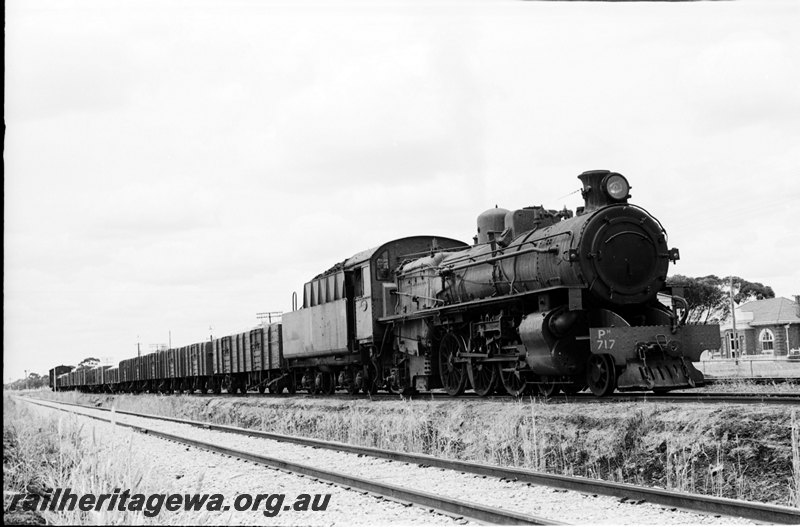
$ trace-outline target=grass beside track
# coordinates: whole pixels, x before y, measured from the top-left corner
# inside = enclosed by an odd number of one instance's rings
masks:
[[[463,401],[363,401],[304,398],[226,398],[152,395],[114,396],[41,392],[42,397],[155,414],[199,420],[363,445],[503,465],[525,467],[557,474],[580,475],[615,481],[800,507],[800,418],[787,407],[720,405],[687,405],[622,403],[599,405],[553,405],[531,400],[514,403],[475,400]]]
[[[692,393],[697,392],[718,394],[731,393],[746,393],[759,394],[770,393],[793,394],[800,395],[800,379],[794,380],[776,382],[765,379],[758,382],[754,382],[747,379],[740,379],[733,378],[717,380],[713,383],[696,390],[681,390],[686,393]]]
[[[47,417],[32,409],[30,405],[14,400],[6,393],[3,397],[3,457],[4,523],[36,525],[52,524],[141,525],[164,524],[165,517],[146,517],[142,512],[128,511],[106,511],[41,512],[7,511],[13,493],[33,493],[43,497],[56,488],[70,488],[73,493],[80,495],[91,493],[98,495],[116,489],[132,489],[145,494],[176,491],[174,481],[161,478],[157,468],[134,446],[138,436],[127,430],[119,430],[110,442],[97,440],[93,425],[80,424],[77,416],[65,414]],[[203,512],[193,512],[188,522],[175,515],[167,518],[172,523],[209,523],[209,517]]]

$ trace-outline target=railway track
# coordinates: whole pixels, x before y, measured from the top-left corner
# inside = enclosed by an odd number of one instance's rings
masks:
[[[560,521],[472,503],[428,492],[417,491],[410,488],[387,484],[374,479],[359,478],[339,471],[332,471],[273,457],[235,449],[212,443],[136,425],[124,423],[89,414],[74,412],[79,415],[124,427],[155,437],[235,458],[326,481],[350,489],[356,489],[385,497],[399,502],[414,504],[459,517],[463,517],[485,523],[507,525],[564,525]],[[136,413],[120,411],[116,413],[151,419],[189,424],[212,430],[223,430],[212,424],[186,421]],[[60,402],[38,401],[23,397],[24,401],[53,409],[64,410],[61,406],[80,407],[91,410],[111,411],[107,409]]]
[[[800,524],[800,509],[768,504],[678,492],[655,488],[610,482],[579,477],[552,475],[525,469],[440,458],[428,455],[391,451],[302,437],[292,436],[205,422],[201,422],[169,417],[115,410],[118,414],[183,424],[201,428],[301,445],[320,449],[333,450],[423,466],[434,467],[487,477],[495,477],[500,479],[575,491],[588,494],[612,496],[634,501],[644,501],[668,507],[675,507],[707,514],[744,518],[761,522],[788,524]],[[371,492],[380,492],[392,497],[477,519],[482,518],[470,514],[487,514],[480,512],[467,512],[464,501],[454,505],[434,505],[430,497],[424,498],[406,496],[393,489],[380,491],[367,488]],[[59,402],[54,404],[107,412],[111,409],[70,403]],[[336,475],[311,472],[311,475],[339,483]],[[306,467],[290,468],[278,466],[283,469],[299,472]],[[491,520],[484,516],[482,520],[500,524],[499,517]],[[342,484],[360,488],[357,481]],[[217,449],[214,445],[203,444],[200,448]],[[248,454],[232,451],[236,454],[225,453],[239,457]],[[35,404],[49,405],[42,402],[25,399]],[[535,518],[546,523],[556,523],[546,519]],[[512,517],[506,521],[516,521]],[[265,464],[271,463],[255,460]]]
[[[742,377],[732,376],[728,377],[718,376],[710,376],[706,375],[704,381],[706,385],[733,383],[773,384],[795,383],[794,384],[800,383],[800,377]]]
[[[666,403],[743,404],[800,405],[800,394],[790,393],[687,393],[657,394],[646,392],[630,392],[628,393],[617,393],[606,397],[600,398],[588,393],[581,393],[573,395],[560,394],[550,397],[530,396],[536,400],[552,403],[580,403],[603,404],[625,402]],[[292,397],[306,397],[316,399],[334,398],[338,400],[396,400],[400,398],[409,398],[413,400],[443,400],[456,399],[443,392],[429,392],[405,396],[397,394],[382,393],[371,395],[362,394],[354,395],[343,394],[325,395],[296,394]],[[276,398],[286,397],[286,394],[269,394],[249,393],[245,395],[239,394],[196,394],[190,394],[197,397],[243,397]],[[519,399],[504,395],[480,397],[472,393],[467,393],[457,397],[458,399],[489,400],[495,402],[515,402]]]
[[[615,394],[607,401],[624,402],[649,402],[728,404],[760,404],[783,405],[800,405],[800,394],[786,393],[766,393],[762,394],[744,393],[684,393],[662,394],[632,392],[627,394],[623,393]],[[559,396],[566,402],[586,402],[605,401],[605,399],[599,399],[588,394],[577,394],[573,396]]]

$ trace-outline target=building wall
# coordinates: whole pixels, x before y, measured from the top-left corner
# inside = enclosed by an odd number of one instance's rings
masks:
[[[741,355],[750,355],[760,353],[760,348],[757,348],[756,336],[752,328],[747,328],[743,329],[737,329],[737,332],[740,344],[741,351]],[[722,337],[722,348],[723,356],[727,357],[731,357],[731,346],[730,335],[732,334],[732,330],[728,329],[723,332]]]
[[[789,331],[789,348],[791,349],[800,348],[800,324],[796,324],[791,327]]]
[[[753,332],[754,336],[755,353],[763,353],[763,343],[760,338],[763,329],[768,329],[772,331],[774,339],[773,344],[773,349],[776,356],[785,356],[790,348],[800,347],[800,324],[795,324],[791,325],[788,332],[789,342],[787,346],[787,331],[785,325],[780,324],[775,325],[761,326],[756,327]]]

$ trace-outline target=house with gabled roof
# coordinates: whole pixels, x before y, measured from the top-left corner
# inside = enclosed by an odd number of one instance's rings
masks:
[[[735,308],[736,332],[738,339],[734,338],[732,321],[730,317],[719,326],[722,336],[722,350],[724,356],[733,356],[733,352],[740,352],[740,356],[749,355],[765,355],[786,356],[789,349],[800,348],[800,297],[796,296],[794,301],[781,297],[747,302]]]

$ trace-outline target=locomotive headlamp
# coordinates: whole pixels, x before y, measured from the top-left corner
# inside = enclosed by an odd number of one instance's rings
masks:
[[[624,176],[616,173],[612,173],[605,177],[602,185],[608,196],[615,200],[622,200],[627,199],[630,188],[629,184]]]

